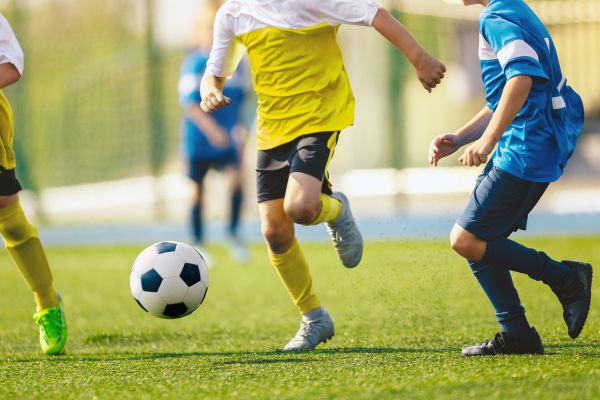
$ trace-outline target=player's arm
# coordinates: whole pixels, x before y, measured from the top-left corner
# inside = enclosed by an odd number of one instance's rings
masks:
[[[426,52],[402,24],[391,15],[387,10],[380,8],[372,21],[372,25],[377,31],[394,45],[404,54],[414,67],[421,83],[425,89],[429,92],[439,84],[443,78],[446,70],[444,64]]]
[[[441,159],[454,153],[461,147],[477,140],[481,137],[488,126],[493,115],[492,110],[486,105],[482,110],[466,124],[455,132],[443,134],[435,137],[432,141],[429,148],[428,159],[430,164],[436,166]]]
[[[191,104],[186,107],[186,115],[196,126],[200,130],[205,134],[209,142],[213,145],[220,148],[226,148],[229,143],[229,136],[217,122],[213,117],[208,114],[197,104]]]
[[[467,147],[459,160],[462,164],[469,166],[478,166],[486,162],[488,157],[508,127],[514,120],[524,105],[530,93],[533,82],[532,76],[522,75],[517,75],[507,81],[502,94],[499,104],[482,136],[474,143]]]
[[[0,63],[0,89],[3,89],[8,86],[18,81],[21,77],[19,70],[11,63]]]
[[[230,8],[232,3],[226,2],[218,11],[215,18],[213,34],[213,43],[206,70],[201,82],[201,107],[203,111],[210,113],[218,110],[230,104],[232,100],[223,95],[223,90],[227,77],[231,77],[234,73],[243,55],[244,50],[242,45],[236,38],[234,33],[228,22],[228,16],[231,12]]]

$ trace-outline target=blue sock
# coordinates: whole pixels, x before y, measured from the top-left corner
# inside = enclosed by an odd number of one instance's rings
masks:
[[[243,193],[241,188],[236,188],[232,194],[231,200],[231,204],[229,232],[232,237],[237,237],[237,232],[239,225],[240,218],[242,205],[243,201]]]
[[[491,265],[495,267],[507,268],[511,270],[529,275],[532,279],[544,282],[549,286],[553,286],[560,282],[570,271],[569,267],[561,263],[550,258],[546,254],[524,246],[509,239],[505,238],[487,242],[487,248],[481,263]]]
[[[202,208],[201,204],[195,203],[191,211],[191,222],[192,232],[195,242],[199,244],[203,242],[204,238]]]
[[[518,335],[523,335],[529,333],[530,326],[525,316],[525,310],[521,303],[520,299],[512,280],[509,270],[505,268],[497,267],[486,264],[468,261],[474,275],[483,289],[495,310],[497,320],[501,327],[502,331]]]

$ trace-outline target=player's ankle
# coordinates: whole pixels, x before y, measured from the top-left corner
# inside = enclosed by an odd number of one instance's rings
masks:
[[[58,307],[59,303],[58,295],[55,289],[51,286],[48,288],[34,290],[33,294],[35,303],[36,303],[36,308],[38,311],[44,309],[52,307]]]
[[[308,312],[302,314],[302,318],[305,322],[309,322],[319,320],[324,316],[326,312],[325,308],[322,305]]]

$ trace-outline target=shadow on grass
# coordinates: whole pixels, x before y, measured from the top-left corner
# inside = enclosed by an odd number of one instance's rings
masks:
[[[362,354],[366,355],[381,354],[409,354],[421,353],[426,354],[456,352],[456,348],[398,348],[376,347],[352,347],[348,348],[338,348],[318,349],[312,352],[298,353],[286,353],[280,350],[252,352],[253,351],[191,352],[147,352],[133,353],[129,352],[99,353],[68,353],[64,355],[50,358],[44,357],[4,359],[5,362],[23,363],[44,361],[53,362],[98,362],[155,360],[185,358],[214,357],[231,357],[237,359],[213,362],[217,365],[246,364],[292,363],[319,361],[314,356],[326,356],[331,357],[344,354]]]

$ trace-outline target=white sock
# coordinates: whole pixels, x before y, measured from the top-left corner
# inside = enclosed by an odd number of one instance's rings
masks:
[[[323,306],[321,306],[307,313],[302,315],[302,320],[305,322],[312,322],[320,320],[325,314],[326,310]]]

